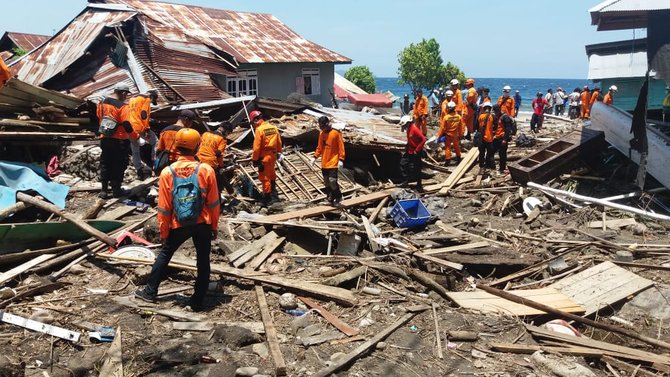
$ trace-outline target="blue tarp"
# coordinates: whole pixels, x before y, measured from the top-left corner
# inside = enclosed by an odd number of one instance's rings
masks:
[[[39,166],[17,162],[0,161],[0,209],[6,208],[16,203],[16,191],[34,191],[61,209],[65,207],[66,196],[69,190],[68,186],[50,181],[48,176]]]

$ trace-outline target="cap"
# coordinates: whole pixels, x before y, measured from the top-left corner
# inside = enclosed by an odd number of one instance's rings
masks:
[[[128,85],[123,83],[119,83],[115,85],[113,89],[116,92],[125,92],[130,93],[130,90]]]
[[[516,90],[515,93],[520,93],[520,91],[518,90]]]
[[[445,93],[446,96],[453,96],[454,94],[455,93],[451,90],[447,90]]]
[[[511,87],[508,85],[506,85],[503,87],[503,91],[509,92],[511,91]]]
[[[412,122],[412,120],[411,116],[407,115],[404,115],[406,116],[401,117],[399,124],[400,125],[402,126]]]
[[[453,79],[450,81],[450,85],[459,85],[459,80],[455,79]]]
[[[557,89],[559,91],[563,91],[562,87],[559,86]]]
[[[613,86],[610,86],[609,90],[612,91],[616,92],[617,90],[618,92],[618,87],[615,85],[611,85]]]
[[[485,101],[482,105],[483,108],[488,107],[492,107],[492,105],[490,101]]]
[[[182,110],[179,115],[179,118],[194,120],[196,117],[196,113],[191,110],[185,109],[187,110]]]
[[[452,101],[448,102],[447,106],[449,109],[453,109],[456,108],[456,103]]]
[[[473,79],[467,79],[466,81],[466,85],[472,84],[470,85],[475,85],[475,80]]]
[[[537,92],[536,95],[538,97],[540,97],[544,95],[540,92]]]

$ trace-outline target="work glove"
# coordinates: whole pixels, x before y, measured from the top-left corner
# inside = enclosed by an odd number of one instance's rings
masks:
[[[338,169],[344,168],[343,167],[343,162],[344,161],[340,160],[338,162]]]
[[[143,146],[147,143],[145,139],[141,137],[140,138],[139,136],[138,141],[139,146]]]
[[[279,153],[277,157],[277,162],[279,162],[283,161],[284,157],[282,153]]]

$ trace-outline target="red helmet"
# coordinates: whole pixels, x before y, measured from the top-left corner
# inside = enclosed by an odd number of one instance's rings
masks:
[[[258,110],[255,110],[250,113],[249,114],[249,119],[253,124],[257,118],[262,117],[262,113]]]

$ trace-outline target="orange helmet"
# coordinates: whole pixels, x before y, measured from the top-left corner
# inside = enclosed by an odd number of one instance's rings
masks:
[[[473,85],[474,87],[475,83],[475,80],[473,79],[467,79],[465,83],[467,85]]]
[[[249,118],[250,122],[254,123],[257,118],[262,117],[262,113],[259,110],[255,110],[249,113]]]
[[[177,132],[175,138],[175,143],[177,148],[183,148],[189,150],[196,150],[200,143],[201,139],[199,132],[194,129],[190,128],[183,128]]]

